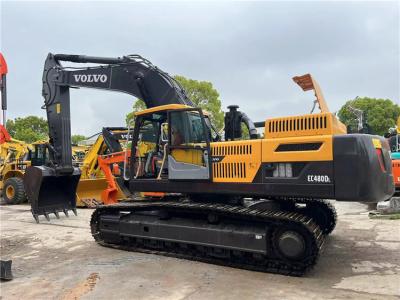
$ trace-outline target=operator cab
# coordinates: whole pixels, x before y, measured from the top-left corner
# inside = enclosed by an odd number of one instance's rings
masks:
[[[31,165],[34,166],[42,166],[47,164],[49,158],[49,154],[48,147],[46,143],[38,143],[33,145],[34,148],[31,154]]]
[[[134,134],[132,145],[131,172],[131,180],[142,179],[193,180],[211,180],[210,142],[211,138],[211,130],[201,109],[177,104],[171,104],[144,110],[136,114]]]

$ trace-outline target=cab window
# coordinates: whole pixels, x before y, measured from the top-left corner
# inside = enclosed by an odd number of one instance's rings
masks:
[[[173,146],[189,144],[198,143],[206,143],[206,137],[205,132],[201,116],[197,112],[181,111],[176,111],[170,113],[171,135],[171,145]]]

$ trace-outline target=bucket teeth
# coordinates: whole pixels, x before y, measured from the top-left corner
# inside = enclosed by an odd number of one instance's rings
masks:
[[[50,222],[50,214],[54,213],[55,217],[58,219],[60,219],[60,212],[58,211],[50,211],[46,212],[43,212],[39,214],[36,214],[32,213],[33,216],[36,222],[37,223],[39,224],[40,223],[39,216],[42,215],[46,218],[46,220]],[[63,209],[62,212],[66,215],[64,216],[69,217],[68,209]],[[75,209],[71,209],[75,215],[76,217],[77,215],[77,210]]]

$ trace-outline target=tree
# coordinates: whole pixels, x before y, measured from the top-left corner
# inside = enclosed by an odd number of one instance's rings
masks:
[[[209,114],[214,126],[218,131],[222,129],[224,125],[224,114],[222,110],[221,103],[218,92],[213,86],[211,82],[188,79],[182,76],[173,76],[182,86],[185,90],[189,99],[193,102],[196,107],[200,107]]]
[[[87,139],[85,136],[77,134],[78,135],[72,135],[71,139],[72,143],[72,144],[76,145],[80,143],[79,142],[84,140]]]
[[[24,141],[28,143],[31,143],[39,140],[43,140],[48,138],[48,128],[47,121],[41,117],[35,116],[28,116],[26,117],[19,117],[12,120],[7,120],[6,125],[8,131],[13,138]]]
[[[400,114],[400,106],[396,104],[392,101],[388,99],[381,99],[364,97],[362,98],[357,98],[354,100],[347,101],[338,112],[339,119],[347,126],[349,126],[354,129],[357,128],[357,120],[352,112],[348,108],[349,104],[350,105],[355,108],[362,110],[369,126],[370,126],[372,133],[379,135],[383,135],[387,132],[390,127],[395,127],[396,121]]]
[[[127,114],[126,117],[126,123],[129,124],[131,123],[131,126],[134,120],[134,114],[139,111],[146,109],[145,103],[141,100],[139,99],[135,101],[132,108],[132,112]]]
[[[214,126],[218,131],[223,128],[224,118],[224,114],[221,107],[221,102],[219,98],[219,94],[213,86],[211,82],[203,81],[199,81],[191,79],[186,78],[182,76],[173,76],[182,86],[185,90],[189,99],[193,102],[196,107],[200,107],[209,114]],[[144,102],[138,99],[133,106],[132,112],[127,115],[126,119],[128,124],[134,117],[134,112],[140,111],[146,108]]]

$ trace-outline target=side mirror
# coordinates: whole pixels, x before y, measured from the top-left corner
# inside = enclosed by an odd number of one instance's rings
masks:
[[[167,143],[168,141],[168,123],[162,123],[161,126],[161,131],[160,138],[161,136],[161,141]]]

